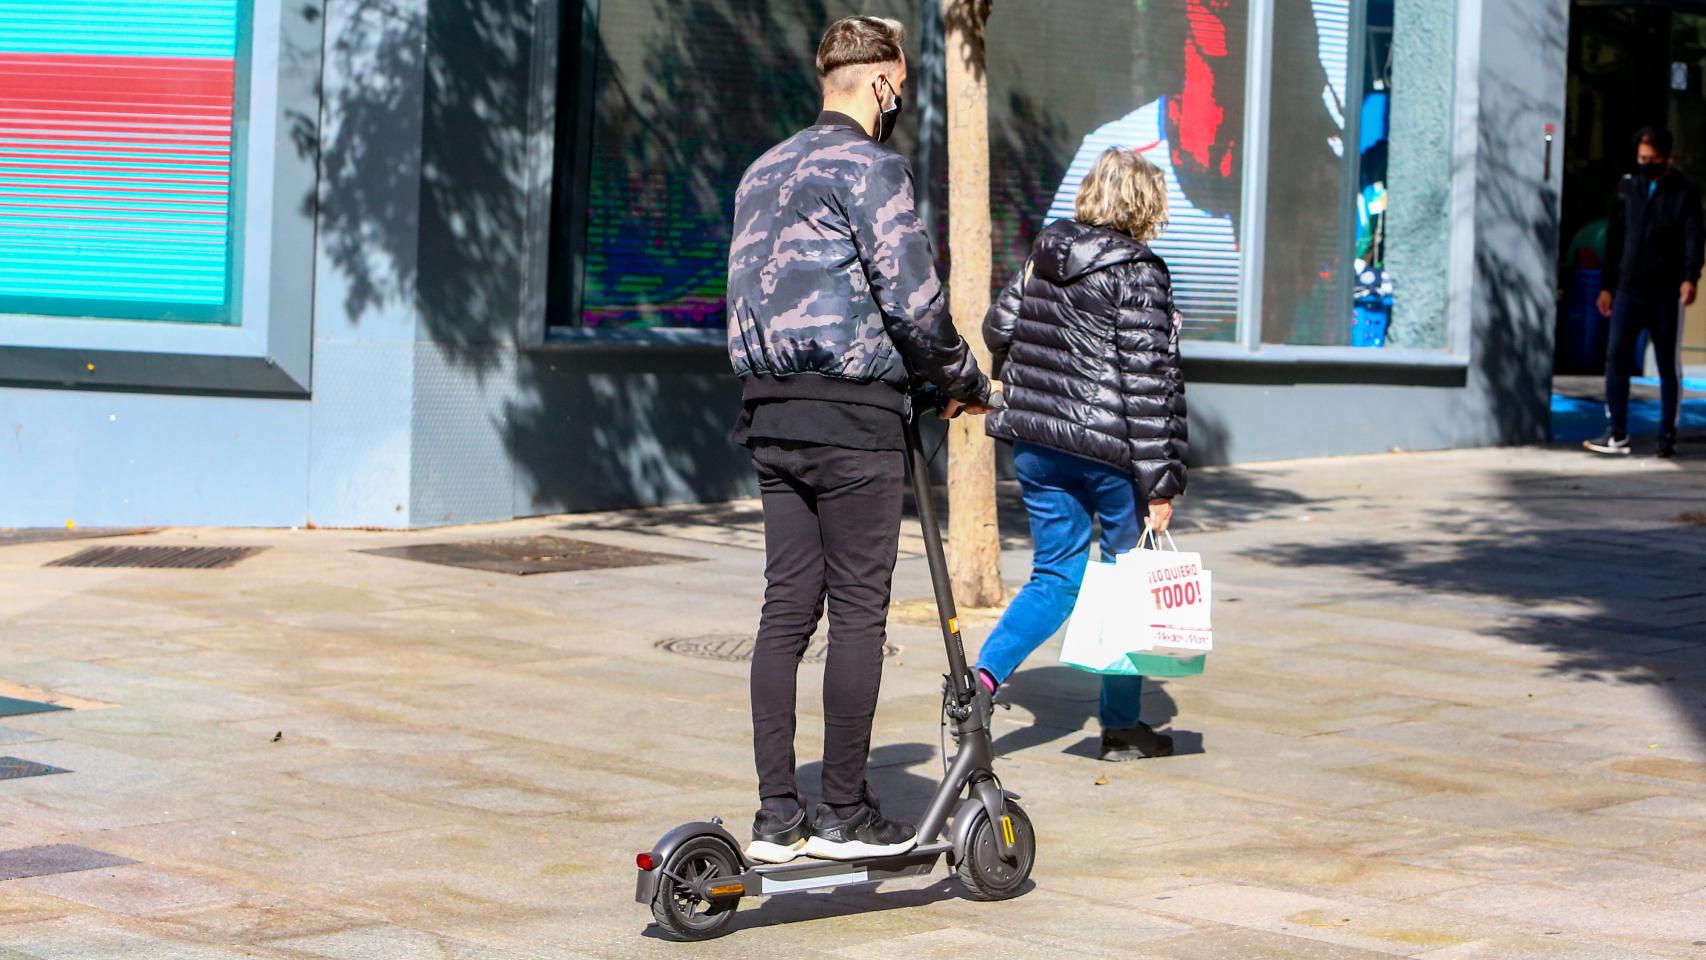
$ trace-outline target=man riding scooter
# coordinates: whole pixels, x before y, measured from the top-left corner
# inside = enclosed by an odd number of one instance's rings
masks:
[[[784,863],[799,855],[848,860],[904,852],[916,843],[915,827],[885,819],[864,776],[879,687],[891,580],[897,554],[903,494],[905,389],[915,375],[932,382],[950,398],[942,416],[989,412],[991,387],[950,318],[925,227],[915,212],[911,170],[905,158],[886,144],[900,113],[906,78],[903,26],[889,19],[852,16],[832,24],[820,42],[816,60],[824,107],[813,124],[769,150],[748,168],[736,193],[727,300],[730,359],[743,384],[743,409],[730,438],[749,448],[759,481],[765,521],[767,586],[752,664],[751,698],[760,803],[747,856],[757,862]],[[797,666],[827,606],[831,626],[823,694],[825,719],[822,800],[810,818],[796,782],[794,743]]]

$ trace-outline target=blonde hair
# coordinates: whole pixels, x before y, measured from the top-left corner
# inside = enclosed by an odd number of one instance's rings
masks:
[[[853,16],[836,21],[824,33],[817,52],[816,69],[825,89],[840,89],[843,93],[857,84],[860,72],[843,68],[898,63],[904,59],[905,27],[897,20],[868,16]]]
[[[1131,149],[1112,147],[1104,151],[1079,186],[1075,202],[1075,218],[1082,223],[1111,229],[1128,234],[1141,242],[1157,237],[1168,223],[1168,201],[1164,174],[1160,169]]]

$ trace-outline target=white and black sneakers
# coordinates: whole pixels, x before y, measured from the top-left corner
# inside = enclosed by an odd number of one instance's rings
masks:
[[[804,849],[805,854],[812,857],[833,860],[848,860],[905,853],[916,844],[916,831],[914,827],[885,819],[875,807],[865,804],[845,819],[838,818],[829,806],[820,804],[816,811],[816,823]]]
[[[1628,435],[1608,431],[1600,436],[1583,442],[1584,448],[1597,453],[1615,455],[1628,455],[1631,451],[1631,445]]]
[[[747,859],[757,863],[777,864],[788,863],[801,855],[830,860],[847,860],[904,853],[916,844],[916,831],[914,827],[885,819],[874,805],[864,805],[844,819],[837,817],[831,807],[819,804],[816,811],[815,827],[802,808],[786,819],[771,810],[760,809],[754,820],[752,839],[745,851]]]
[[[1629,454],[1629,433],[1614,433],[1608,430],[1591,440],[1584,440],[1580,444],[1598,454],[1624,455]]]
[[[791,819],[785,819],[769,810],[761,809],[755,817],[752,833],[753,839],[746,849],[746,859],[761,863],[787,863],[803,853],[811,833],[811,827],[806,817],[805,809],[799,808]]]

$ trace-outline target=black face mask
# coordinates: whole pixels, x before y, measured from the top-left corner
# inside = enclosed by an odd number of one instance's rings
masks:
[[[875,139],[879,142],[887,142],[893,133],[902,107],[902,99],[885,77],[882,82],[889,90],[893,98],[892,103],[889,107],[882,107],[879,96],[879,115]]]
[[[1647,180],[1656,180],[1663,176],[1668,168],[1668,161],[1654,161],[1650,162],[1637,162],[1638,173]]]

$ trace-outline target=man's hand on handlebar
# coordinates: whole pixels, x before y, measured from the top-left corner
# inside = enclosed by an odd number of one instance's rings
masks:
[[[939,418],[943,420],[951,420],[963,412],[980,416],[992,413],[995,407],[979,404],[972,404],[950,398],[939,413]]]

